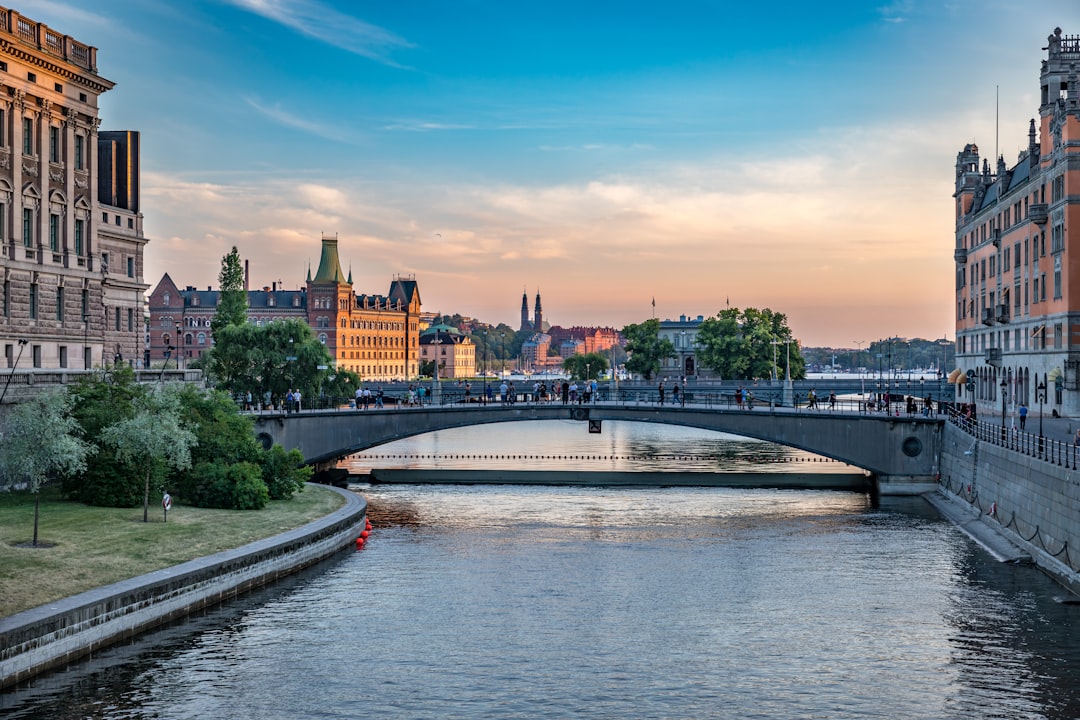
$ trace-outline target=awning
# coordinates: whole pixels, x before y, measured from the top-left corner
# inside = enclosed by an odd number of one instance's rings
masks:
[[[956,368],[948,374],[947,378],[947,382],[951,384],[955,384],[959,376],[963,374],[962,369]]]

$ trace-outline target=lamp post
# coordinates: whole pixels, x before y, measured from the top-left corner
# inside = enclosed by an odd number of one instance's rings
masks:
[[[181,324],[178,320],[175,324],[177,357],[176,355],[177,370],[180,370],[180,360],[182,353],[182,345]]]
[[[164,359],[162,367],[159,373],[159,377],[158,381],[159,385],[163,380],[163,375],[165,371],[173,349],[173,345],[169,344],[163,352]]]
[[[28,340],[24,339],[18,339],[19,351],[3,389],[0,393],[0,404],[1,404],[9,386],[25,347],[28,343]]]
[[[488,349],[488,330],[483,330],[484,350],[484,361],[483,365],[484,379],[484,388],[482,400],[482,404],[487,405],[488,379],[488,367],[487,363]]]
[[[1036,386],[1036,393],[1039,404],[1039,452],[1041,455],[1044,443],[1043,426],[1043,404],[1046,400],[1046,393],[1047,387],[1045,377],[1044,380],[1038,382]]]
[[[434,405],[441,405],[441,388],[439,366],[439,350],[442,343],[438,330],[436,330],[435,338],[431,343],[435,346],[434,357],[434,378],[432,398]]]
[[[785,339],[786,345],[786,356],[785,383],[783,391],[783,404],[786,406],[794,406],[794,397],[793,388],[790,371],[790,336]]]
[[[680,378],[684,378],[686,374],[686,361],[685,356],[686,350],[687,332],[684,330],[680,331],[681,336],[680,349],[680,373],[679,371]]]
[[[1006,436],[1006,407],[1008,383],[1003,376],[1000,385],[1002,401],[1002,413],[1001,432],[1002,442],[1004,443]]]

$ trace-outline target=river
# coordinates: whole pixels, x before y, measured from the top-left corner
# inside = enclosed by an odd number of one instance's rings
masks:
[[[369,501],[374,531],[367,545],[265,590],[145,636],[0,697],[6,717],[221,718],[1080,718],[1080,607],[1058,603],[1065,591],[1031,567],[998,564],[920,498],[883,498],[879,505],[856,493],[705,488],[572,488],[404,485],[359,487]],[[486,429],[432,439],[446,455],[511,454]],[[629,442],[679,447],[682,430],[649,426],[623,429]],[[558,432],[534,438],[535,455],[556,454]]]

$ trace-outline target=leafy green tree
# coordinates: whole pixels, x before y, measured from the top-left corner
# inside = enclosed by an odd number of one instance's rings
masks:
[[[111,507],[136,507],[141,500],[140,481],[117,459],[114,447],[100,443],[100,433],[108,425],[133,416],[135,400],[146,393],[146,387],[136,383],[134,370],[121,366],[105,376],[95,375],[81,379],[71,390],[74,401],[72,414],[82,429],[82,436],[97,447],[88,457],[85,471],[63,476],[62,485],[63,494],[70,499],[93,505]]]
[[[211,321],[211,330],[216,340],[220,330],[227,325],[239,326],[247,323],[247,294],[244,288],[244,273],[237,248],[233,246],[230,252],[223,257],[219,274],[219,302],[214,316]]]
[[[276,444],[263,453],[261,464],[263,480],[268,490],[270,499],[275,500],[290,499],[293,494],[302,490],[305,483],[309,481],[313,473],[313,469],[309,466],[304,465],[302,453],[298,449],[287,450]]]
[[[74,398],[65,390],[41,392],[31,400],[16,406],[9,415],[0,442],[0,465],[9,479],[24,478],[35,499],[33,539],[32,543],[35,547],[38,542],[40,491],[43,484],[54,475],[79,472],[85,469],[86,458],[95,448],[80,438],[81,428],[70,413]]]
[[[182,418],[182,408],[179,393],[171,388],[158,388],[136,399],[133,415],[108,426],[101,433],[102,442],[114,448],[117,459],[133,470],[142,472],[144,478],[143,521],[148,523],[149,494],[152,480],[160,481],[166,470],[173,468],[183,469],[191,465],[191,448],[198,440]]]
[[[608,367],[608,359],[602,354],[594,352],[585,354],[574,355],[565,359],[562,365],[563,369],[573,378],[587,380],[598,378]]]
[[[659,319],[652,318],[641,323],[626,325],[621,332],[626,341],[626,350],[629,356],[625,364],[626,370],[643,375],[646,380],[650,380],[659,373],[662,360],[675,355],[675,349],[670,340],[659,338]]]
[[[726,308],[713,317],[703,321],[696,334],[696,354],[700,362],[714,371],[722,378],[747,380],[770,378],[775,370],[780,377],[785,376],[789,341],[791,341],[791,375],[794,380],[805,376],[805,365],[797,341],[793,341],[786,315],[769,310]]]

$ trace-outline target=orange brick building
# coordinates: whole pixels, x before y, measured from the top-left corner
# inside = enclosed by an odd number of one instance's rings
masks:
[[[974,381],[959,399],[1001,412],[1003,400],[1008,411],[1022,403],[1071,416],[1080,414],[1080,264],[1080,36],[1063,36],[1060,27],[1050,36],[1040,75],[1041,97],[1038,120],[1030,121],[1027,146],[1011,168],[998,156],[993,169],[975,144],[968,144],[957,156],[955,194],[956,236],[954,254],[955,264],[957,357],[960,368]]]

